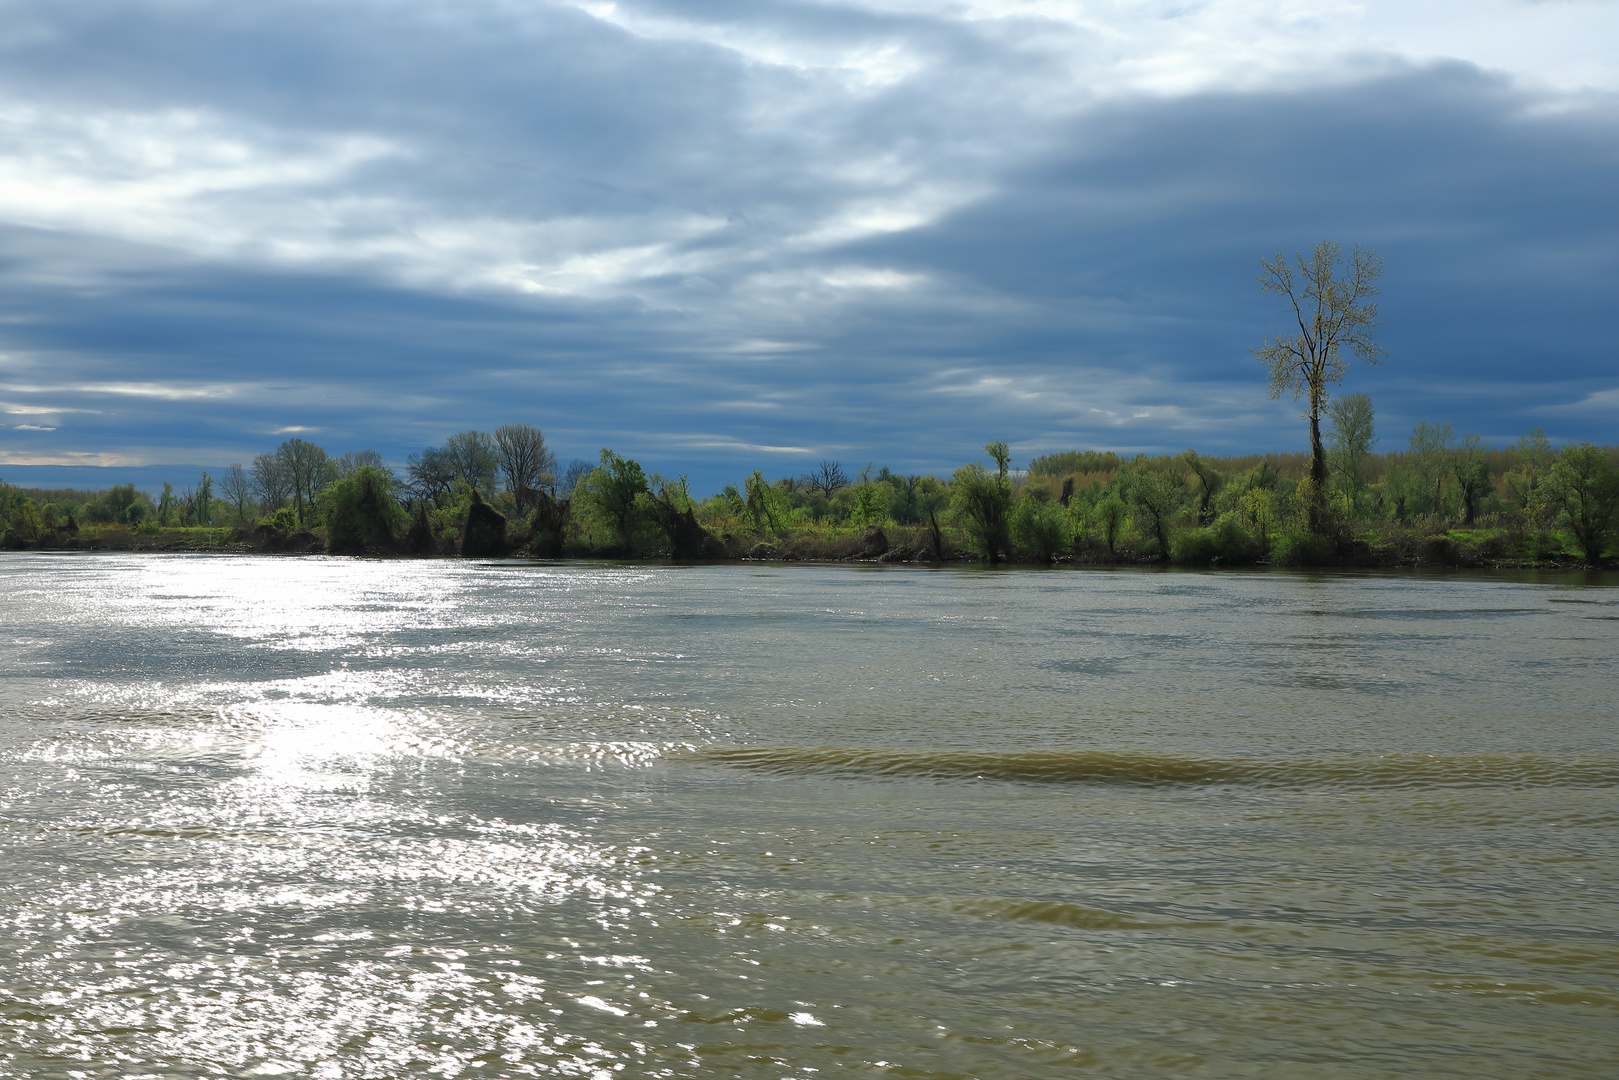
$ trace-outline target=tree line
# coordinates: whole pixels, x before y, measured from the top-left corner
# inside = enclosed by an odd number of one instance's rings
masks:
[[[76,532],[80,523],[143,530],[225,528],[242,537],[299,538],[335,551],[716,556],[771,546],[833,552],[839,540],[887,530],[933,558],[968,557],[996,562],[1312,563],[1407,555],[1440,543],[1481,546],[1500,559],[1604,561],[1619,517],[1619,453],[1582,443],[1555,449],[1539,428],[1498,449],[1442,423],[1416,424],[1400,450],[1379,453],[1374,404],[1364,393],[1332,398],[1323,409],[1322,452],[1326,481],[1317,485],[1312,453],[1217,457],[1196,453],[1127,457],[1103,450],[1044,454],[1015,469],[1005,442],[987,443],[983,460],[966,463],[950,476],[907,475],[870,465],[853,472],[829,459],[804,472],[770,479],[760,469],[706,497],[694,496],[685,477],[665,477],[612,450],[561,467],[539,428],[523,423],[460,433],[410,456],[398,472],[371,449],[337,455],[299,437],[178,493],[168,486],[156,501],[126,484],[97,493],[30,491],[0,484],[0,518],[7,547],[29,547]]]
[[[750,539],[759,553],[781,552],[773,541],[794,539],[804,553],[890,553],[884,528],[912,531],[902,551],[937,559],[964,552],[993,562],[1058,560],[1305,563],[1454,558],[1460,545],[1483,559],[1603,561],[1619,509],[1619,479],[1614,450],[1581,443],[1555,450],[1540,428],[1510,448],[1486,448],[1477,434],[1457,435],[1448,423],[1418,423],[1401,451],[1377,454],[1374,405],[1366,393],[1333,396],[1351,358],[1377,365],[1386,354],[1375,338],[1382,259],[1372,250],[1321,241],[1310,255],[1261,260],[1260,287],[1287,300],[1292,326],[1252,351],[1267,371],[1270,395],[1304,399],[1309,454],[1240,458],[1203,457],[1196,452],[1126,459],[1109,452],[1081,451],[1044,455],[1013,471],[1008,444],[996,440],[947,479],[867,467],[852,475],[831,459],[802,474],[768,480],[760,470],[706,499],[693,498],[685,477],[648,476],[639,463],[604,447],[595,463],[576,459],[561,470],[540,429],[525,422],[462,432],[410,456],[400,476],[372,449],[336,456],[299,437],[178,493],[167,482],[156,504],[130,484],[99,493],[29,492],[0,484],[1,544],[25,547],[78,531],[78,520],[148,530],[228,524],[274,542],[294,534],[338,552],[671,554],[676,557],[734,554]],[[870,532],[855,547],[809,543],[841,532]]]

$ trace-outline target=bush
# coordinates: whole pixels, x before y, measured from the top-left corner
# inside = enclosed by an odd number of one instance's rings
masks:
[[[467,516],[462,530],[461,554],[466,557],[488,557],[502,555],[506,552],[506,529],[507,519],[485,503],[474,488],[467,510]]]
[[[1270,555],[1272,563],[1281,566],[1315,566],[1327,563],[1331,555],[1331,542],[1327,537],[1299,528],[1291,528],[1275,533],[1272,539]]]
[[[298,524],[296,513],[291,507],[281,507],[272,513],[263,517],[259,521],[259,525],[271,528],[279,532],[288,533],[297,528]]]
[[[1172,557],[1178,563],[1198,565],[1215,564],[1243,564],[1256,562],[1263,550],[1259,540],[1247,531],[1236,513],[1230,512],[1221,516],[1208,527],[1181,531],[1173,536],[1171,543]]]
[[[992,563],[997,562],[1010,546],[1008,507],[1010,500],[1010,486],[1004,474],[992,473],[976,462],[956,470],[950,486],[952,513],[957,523],[965,529],[975,551],[984,554]]]
[[[323,494],[326,512],[329,552],[356,554],[368,550],[395,551],[409,524],[406,512],[395,497],[391,477],[375,467],[363,466],[329,487]]]
[[[1056,502],[1044,502],[1026,495],[1013,506],[1010,523],[1012,540],[1021,555],[1036,562],[1049,563],[1057,553],[1068,547],[1072,540],[1072,528],[1066,508]]]
[[[9,548],[22,548],[39,542],[43,529],[40,513],[36,504],[29,501],[19,503],[13,507],[5,522],[4,545]]]

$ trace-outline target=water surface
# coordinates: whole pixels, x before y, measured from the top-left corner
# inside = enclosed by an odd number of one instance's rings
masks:
[[[278,558],[16,554],[0,560],[0,1074],[32,1077],[395,1076],[1413,1077],[1619,1075],[1618,593],[1612,577],[942,570],[860,567],[534,565]]]

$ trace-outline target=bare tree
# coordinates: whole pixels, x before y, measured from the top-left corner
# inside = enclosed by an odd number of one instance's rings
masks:
[[[820,492],[829,498],[839,489],[849,486],[851,481],[839,462],[824,459],[818,467],[801,478],[801,482],[808,488]]]
[[[436,503],[452,489],[455,476],[454,467],[440,448],[428,447],[420,454],[410,454],[407,465],[407,489],[414,497]]]
[[[253,493],[252,477],[238,462],[229,465],[219,480],[219,488],[224,500],[234,506],[239,521],[246,521],[246,506]]]
[[[1292,266],[1279,251],[1274,262],[1262,259],[1263,273],[1257,278],[1263,290],[1284,295],[1292,306],[1299,333],[1281,335],[1252,352],[1270,371],[1269,388],[1272,399],[1287,391],[1295,398],[1307,395],[1311,448],[1309,526],[1319,532],[1327,475],[1327,459],[1321,436],[1321,417],[1329,396],[1328,386],[1341,380],[1347,366],[1346,351],[1367,364],[1378,364],[1387,352],[1375,343],[1377,282],[1384,262],[1375,252],[1355,244],[1345,267],[1341,246],[1325,239],[1317,244],[1308,263],[1297,252]]]
[[[371,449],[358,451],[348,451],[341,458],[335,459],[334,463],[339,477],[348,477],[358,469],[364,467],[372,467],[392,476],[392,471],[379,453]]]
[[[281,506],[282,502],[291,496],[291,482],[279,453],[267,453],[256,456],[251,467],[253,490],[268,512],[273,512]]]
[[[461,479],[484,496],[493,497],[494,483],[499,461],[495,441],[486,433],[474,430],[452,435],[443,445],[441,452],[456,478]]]
[[[591,473],[595,467],[592,463],[584,459],[575,458],[571,460],[564,471],[558,484],[558,496],[569,497],[575,490],[579,482]]]
[[[520,514],[535,501],[538,491],[554,489],[556,481],[556,458],[548,448],[541,430],[526,423],[501,425],[494,432],[499,468]]]
[[[304,525],[307,509],[312,506],[315,494],[337,477],[336,466],[323,448],[305,440],[294,438],[286,441],[277,449],[276,455],[287,475],[299,523]]]

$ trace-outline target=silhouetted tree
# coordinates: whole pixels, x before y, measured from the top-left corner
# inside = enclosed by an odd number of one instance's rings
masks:
[[[523,423],[502,425],[494,433],[499,467],[519,514],[532,504],[538,491],[555,487],[556,458],[547,447],[544,437],[539,428]]]
[[[1372,251],[1355,244],[1345,267],[1339,244],[1324,240],[1317,244],[1308,263],[1298,254],[1292,266],[1279,251],[1274,262],[1262,260],[1263,271],[1258,280],[1263,290],[1287,297],[1293,310],[1299,333],[1282,334],[1252,352],[1270,371],[1270,395],[1275,398],[1286,392],[1296,398],[1306,395],[1311,447],[1309,529],[1320,532],[1322,499],[1327,483],[1327,460],[1321,436],[1321,417],[1329,396],[1328,386],[1341,380],[1347,366],[1346,351],[1367,364],[1379,364],[1385,351],[1375,343],[1377,283],[1384,261]]]
[[[851,481],[839,462],[824,459],[816,468],[801,478],[801,482],[808,488],[819,491],[829,499],[837,491],[850,485]]]

